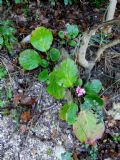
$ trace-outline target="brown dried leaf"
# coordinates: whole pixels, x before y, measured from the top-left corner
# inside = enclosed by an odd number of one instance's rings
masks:
[[[30,112],[23,112],[21,115],[21,121],[25,123],[27,123],[31,118]]]
[[[21,96],[23,95],[16,93],[18,94],[14,94],[13,99],[14,104],[16,105],[20,104]]]
[[[20,103],[21,105],[30,106],[34,105],[36,103],[36,99],[32,97],[25,96],[21,98]]]
[[[74,152],[73,155],[73,160],[79,160],[76,152]]]
[[[26,96],[21,93],[18,94],[18,93],[13,96],[13,101],[16,105],[20,104],[18,105],[30,106],[34,105],[36,103],[36,99],[32,97]]]

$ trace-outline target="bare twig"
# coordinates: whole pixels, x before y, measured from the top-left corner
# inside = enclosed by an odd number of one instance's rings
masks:
[[[120,82],[120,79],[119,79],[112,84],[105,90],[102,92],[100,96],[104,95],[104,93],[114,86],[116,83]]]
[[[3,64],[8,74],[11,86],[11,88],[16,89],[16,84],[14,80],[12,78],[7,65],[5,61],[5,58],[1,56],[0,55],[0,60]]]

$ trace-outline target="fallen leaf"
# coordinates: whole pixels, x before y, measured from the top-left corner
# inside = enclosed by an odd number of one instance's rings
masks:
[[[79,160],[76,152],[74,152],[73,155],[73,160]]]
[[[22,93],[18,93],[13,96],[13,101],[17,106],[18,104],[21,105],[28,106],[32,106],[36,103],[36,99],[33,97],[27,96],[22,94]]]
[[[16,93],[18,94],[14,94],[13,97],[13,101],[15,105],[16,105],[20,104],[21,96],[23,95]]]
[[[22,27],[18,29],[19,33],[26,33],[28,31],[23,27]]]
[[[24,96],[23,96],[20,101],[20,103],[21,105],[30,106],[34,105],[36,103],[36,99],[32,97]]]
[[[27,123],[31,118],[30,112],[23,112],[21,115],[21,121],[25,123]]]

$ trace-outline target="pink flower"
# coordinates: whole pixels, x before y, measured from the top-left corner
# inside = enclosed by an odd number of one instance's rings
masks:
[[[76,92],[78,97],[82,96],[86,93],[84,89],[85,88],[80,88],[79,85],[76,89]]]
[[[68,34],[66,33],[68,32],[64,31],[64,35]]]

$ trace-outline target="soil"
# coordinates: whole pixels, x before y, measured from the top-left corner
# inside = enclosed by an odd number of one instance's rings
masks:
[[[24,46],[19,44],[14,46],[14,53],[11,55],[8,54],[5,48],[2,48],[0,55],[6,59],[6,65],[12,78],[13,87],[12,89],[14,94],[12,99],[8,105],[7,108],[10,112],[14,110],[19,110],[18,119],[14,119],[11,114],[5,115],[1,114],[0,121],[0,160],[56,160],[56,150],[64,150],[73,153],[74,160],[80,160],[84,159],[89,160],[93,160],[89,155],[89,151],[76,138],[72,132],[72,127],[59,119],[58,112],[64,101],[57,101],[46,93],[46,85],[37,81],[36,75],[39,73],[39,69],[33,70],[35,71],[26,72],[21,69],[18,63],[18,57],[20,52],[26,48],[30,48],[32,47],[28,44]],[[11,19],[14,23],[17,30],[16,37],[18,37],[18,42],[28,35],[38,26],[44,26],[49,28],[53,31],[55,39],[54,45],[61,49],[60,43],[57,39],[57,32],[65,27],[65,23],[77,24],[82,32],[86,30],[86,29],[98,24],[103,21],[105,11],[103,6],[101,10],[91,6],[86,2],[70,6],[65,6],[59,2],[56,6],[50,6],[48,2],[42,3],[37,7],[36,2],[32,2],[28,5],[13,5],[7,9],[4,5],[1,9],[1,19]],[[106,102],[106,111],[112,110],[113,103],[120,103],[120,44],[107,50],[96,65],[90,74],[89,79],[100,79],[104,87],[101,93]],[[115,133],[120,133],[120,120],[116,120],[111,116],[105,113],[105,132],[102,139],[97,142],[98,150],[97,160],[120,160],[120,146],[119,142],[114,141],[113,137]],[[2,91],[6,88],[11,85],[10,77],[0,81],[0,87]],[[84,69],[80,67],[80,75],[82,79],[86,79],[86,73]],[[120,14],[120,3],[118,3],[116,14],[117,18]],[[120,28],[115,28],[113,31],[114,35],[120,34]],[[64,48],[69,52],[71,49],[69,46]],[[16,107],[20,105],[20,109]],[[26,114],[22,114],[26,112]]]

